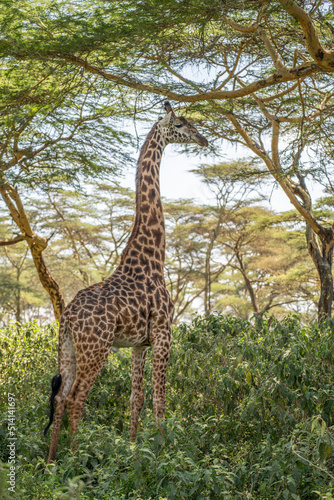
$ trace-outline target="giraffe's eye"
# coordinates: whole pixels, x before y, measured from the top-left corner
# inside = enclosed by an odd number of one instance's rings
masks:
[[[182,124],[175,124],[175,125],[176,128],[180,128],[184,125]]]

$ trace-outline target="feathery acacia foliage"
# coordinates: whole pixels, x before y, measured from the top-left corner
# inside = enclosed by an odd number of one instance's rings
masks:
[[[34,2],[6,0],[0,21],[3,35],[0,40],[0,53],[5,61],[16,61],[17,65],[38,62],[49,68],[59,67],[66,71],[81,69],[86,75],[91,74],[116,92],[127,90],[136,101],[136,108],[142,117],[165,96],[182,104],[189,116],[209,132],[219,148],[222,140],[240,143],[259,159],[306,221],[307,246],[318,273],[321,286],[318,316],[331,315],[333,296],[332,261],[334,234],[331,227],[314,215],[308,182],[311,177],[319,180],[319,165],[325,172],[325,184],[332,184],[329,165],[333,157],[332,129],[334,88],[331,75],[334,70],[333,35],[333,8],[332,3],[284,0],[268,1],[190,0],[185,2],[152,0],[111,2],[85,0],[79,3],[62,1]],[[125,102],[120,95],[121,108]]]

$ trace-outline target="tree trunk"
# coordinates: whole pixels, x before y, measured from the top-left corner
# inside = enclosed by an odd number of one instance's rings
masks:
[[[215,242],[219,234],[223,218],[225,211],[224,207],[220,207],[218,219],[215,228],[211,232],[209,244],[206,252],[205,267],[205,281],[204,304],[205,312],[211,312],[211,288],[212,284],[211,271],[211,257]]]
[[[236,245],[234,249],[234,252],[236,257],[239,264],[239,266],[235,266],[241,273],[244,279],[245,285],[250,297],[252,306],[256,316],[257,318],[260,314],[260,310],[258,298],[256,291],[255,291],[249,278],[248,277],[247,272],[245,268],[242,256],[239,252],[238,245]]]
[[[28,219],[20,197],[18,191],[13,187],[8,184],[0,188],[0,192],[13,218],[21,232],[30,249],[33,260],[39,276],[40,281],[44,288],[48,293],[54,309],[55,319],[59,322],[63,310],[65,306],[65,302],[61,293],[59,285],[56,280],[52,277],[45,263],[42,253],[47,246],[48,242],[46,238],[41,238],[33,232]]]
[[[279,141],[280,125],[280,119],[267,111],[261,100],[260,107],[272,124],[271,157],[253,141],[246,131],[231,112],[227,113],[223,109],[219,109],[233,124],[247,145],[258,157],[262,159],[273,176],[282,188],[292,204],[306,221],[306,234],[308,249],[317,270],[320,279],[321,289],[320,298],[318,308],[318,317],[319,321],[331,316],[333,296],[332,259],[334,240],[334,233],[333,228],[323,227],[315,218],[312,212],[312,202],[311,197],[306,185],[304,176],[299,171],[299,162],[305,143],[301,143],[294,159],[291,169],[298,178],[299,184],[292,180],[290,176],[283,171],[280,161]],[[293,5],[293,2],[283,2],[289,4]],[[322,239],[320,246],[318,238]]]
[[[257,294],[256,293],[248,277],[245,272],[241,271],[244,279],[247,290],[250,296],[251,302],[255,315],[258,316],[260,315],[260,311]]]
[[[332,229],[327,229],[326,237],[322,240],[320,245],[319,239],[311,228],[307,223],[306,228],[306,236],[309,253],[314,263],[318,273],[320,281],[320,297],[318,305],[318,318],[319,322],[331,317],[333,300],[333,286],[332,265],[333,257],[334,233]]]
[[[55,319],[59,322],[62,313],[65,307],[65,302],[63,297],[58,283],[51,275],[46,265],[40,248],[33,244],[30,248],[34,263],[38,273],[41,284],[48,293],[54,310]]]
[[[16,303],[16,308],[15,313],[16,323],[19,324],[21,323],[21,294],[20,275],[21,273],[19,269],[17,271],[17,284]]]
[[[210,312],[211,308],[211,275],[210,262],[212,247],[211,243],[210,246],[208,250],[206,255],[205,266],[205,280],[204,301],[204,307],[205,313]]]

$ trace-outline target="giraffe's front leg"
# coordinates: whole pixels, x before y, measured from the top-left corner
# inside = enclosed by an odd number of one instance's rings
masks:
[[[166,371],[170,353],[171,345],[171,329],[169,328],[165,331],[159,331],[159,334],[155,338],[153,349],[153,410],[157,425],[163,433],[160,422],[164,417],[166,400],[165,395],[165,391]]]
[[[144,369],[147,347],[143,346],[138,347],[132,347],[132,387],[130,403],[131,411],[131,419],[130,440],[135,441],[137,433],[139,417],[144,401],[143,388],[143,377]]]

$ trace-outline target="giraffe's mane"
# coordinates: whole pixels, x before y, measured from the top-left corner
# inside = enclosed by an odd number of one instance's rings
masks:
[[[155,132],[157,127],[158,121],[153,126],[151,130],[148,134],[144,143],[141,149],[139,157],[137,164],[136,177],[136,215],[134,225],[130,236],[126,246],[123,251],[121,257],[121,263],[123,263],[127,255],[129,249],[135,237],[137,236],[140,224],[140,208],[141,210],[140,201],[140,186],[142,170],[142,162],[146,152],[151,139]]]

